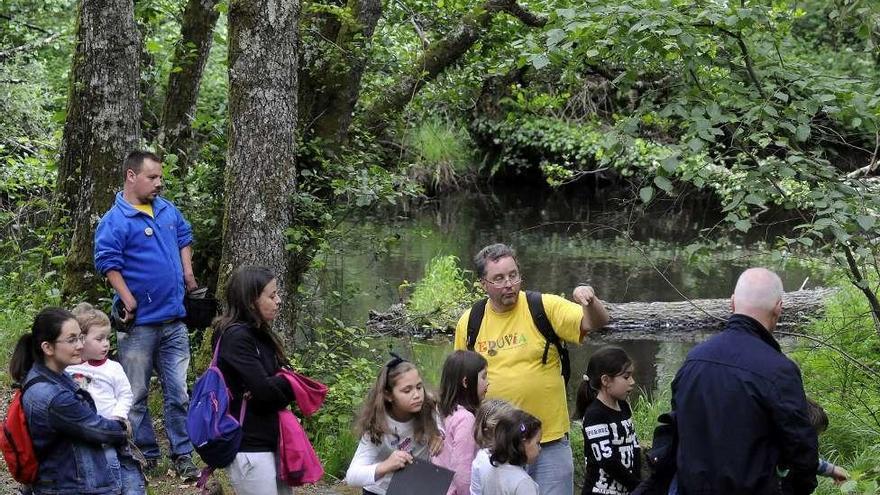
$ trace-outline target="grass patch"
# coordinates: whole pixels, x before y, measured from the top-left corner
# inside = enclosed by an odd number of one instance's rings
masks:
[[[412,163],[409,176],[426,187],[434,191],[456,187],[460,179],[474,161],[474,145],[468,133],[463,127],[439,118],[430,118],[421,122],[414,128],[409,130],[404,141],[412,156]]]

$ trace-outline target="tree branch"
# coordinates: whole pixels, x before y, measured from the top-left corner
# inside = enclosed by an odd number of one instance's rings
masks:
[[[544,17],[532,13],[512,0],[487,0],[484,4],[477,7],[463,17],[460,24],[442,38],[430,44],[416,63],[407,71],[403,73],[397,82],[390,85],[388,90],[361,114],[360,118],[365,128],[375,135],[381,135],[388,126],[391,116],[402,111],[422,87],[459,60],[475,44],[488,28],[497,12],[506,12],[515,17],[528,26],[537,27],[545,25],[547,21]]]
[[[50,31],[38,26],[28,23],[29,22],[19,20],[7,14],[0,13],[0,18],[6,19],[13,22],[13,23],[17,23],[22,25],[30,29],[41,32],[47,34],[51,34]]]
[[[502,0],[498,2],[500,10],[506,12],[519,20],[526,26],[539,28],[545,26],[548,21],[545,16],[533,13],[529,11],[514,1],[510,0]]]
[[[854,280],[852,280],[853,285],[863,292],[868,301],[871,308],[875,329],[880,337],[880,302],[877,297],[871,289],[867,280],[862,276],[851,250],[848,246],[844,245],[843,249],[850,271],[853,276]]]
[[[43,39],[35,40],[20,46],[9,49],[0,53],[0,61],[3,61],[16,53],[29,51],[50,43],[62,35],[59,33],[54,33]]]

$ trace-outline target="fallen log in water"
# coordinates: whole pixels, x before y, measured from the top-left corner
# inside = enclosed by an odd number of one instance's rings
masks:
[[[730,299],[696,299],[687,301],[665,302],[657,302],[605,303],[611,318],[610,324],[597,333],[604,335],[633,332],[646,335],[670,332],[705,331],[720,330],[730,314]],[[783,297],[783,313],[779,324],[781,328],[789,327],[804,323],[810,318],[820,314],[826,301],[837,290],[832,288],[818,288],[785,293]],[[626,338],[631,336],[615,335]]]
[[[730,312],[730,298],[720,299],[696,299],[687,301],[655,302],[604,303],[611,317],[610,324],[600,330],[591,332],[591,337],[598,337],[605,340],[654,339],[700,340],[705,333],[721,330]],[[371,311],[367,325],[368,332],[378,335],[411,335],[421,337],[432,337],[436,334],[451,334],[455,328],[436,329],[425,325],[422,316],[408,314],[404,304],[395,304],[385,313]],[[837,290],[832,288],[818,288],[785,293],[783,297],[783,314],[778,326],[784,329],[801,324],[820,314],[826,301]]]

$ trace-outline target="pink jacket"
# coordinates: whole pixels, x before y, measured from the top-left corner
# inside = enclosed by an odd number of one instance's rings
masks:
[[[471,412],[461,406],[457,406],[455,411],[450,415],[444,418],[443,423],[445,436],[442,451],[436,456],[431,459],[434,464],[454,471],[454,478],[446,495],[469,495],[471,472],[471,467],[478,448],[474,438],[474,429],[475,417]]]
[[[297,418],[290,410],[285,409],[279,412],[279,478],[291,486],[300,486],[304,484],[317,482],[324,474],[323,468],[317,456]],[[298,405],[304,415],[310,416],[321,407],[328,390],[326,386],[321,383],[299,374],[282,368],[277,374],[285,378],[290,385]]]

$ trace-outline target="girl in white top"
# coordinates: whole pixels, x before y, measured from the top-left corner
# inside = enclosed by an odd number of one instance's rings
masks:
[[[479,449],[471,465],[470,495],[482,495],[482,480],[492,468],[490,461],[491,449],[494,442],[494,436],[495,428],[500,418],[504,415],[512,413],[515,409],[509,402],[499,399],[490,399],[483,402],[476,413],[474,429],[474,438]]]
[[[492,467],[482,480],[482,494],[487,495],[539,495],[538,485],[528,474],[525,469],[526,465],[535,461],[540,451],[541,421],[520,409],[509,414],[501,417],[495,429],[495,439],[490,460]]]
[[[120,364],[108,358],[109,347],[110,321],[106,314],[87,303],[79,303],[72,312],[82,331],[84,337],[81,364],[68,366],[65,370],[81,388],[89,393],[95,403],[97,414],[108,419],[117,419],[128,423],[128,415],[133,399],[130,383]],[[140,464],[133,458],[130,446],[123,446],[117,449],[117,459],[108,459],[110,467],[121,483],[123,495],[142,495],[146,493],[145,480]]]
[[[443,440],[437,423],[435,399],[425,389],[418,370],[412,363],[392,353],[393,359],[383,366],[364,404],[362,412],[356,422],[356,429],[361,438],[345,477],[346,484],[364,488],[364,494],[384,495],[394,472],[413,462],[414,457],[427,460],[441,449]]]

